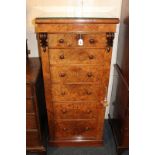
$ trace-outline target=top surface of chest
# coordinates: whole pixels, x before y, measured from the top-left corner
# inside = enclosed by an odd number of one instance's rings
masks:
[[[36,32],[47,32],[52,33],[57,32],[62,33],[67,31],[68,32],[105,32],[115,32],[115,27],[117,23],[118,25],[119,20],[116,18],[111,18],[113,19],[107,18],[36,18],[35,23],[35,28]]]

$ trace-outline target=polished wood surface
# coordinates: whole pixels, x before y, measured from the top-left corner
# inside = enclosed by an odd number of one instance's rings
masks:
[[[66,34],[49,34],[48,37],[48,47],[50,48],[83,48],[81,49],[86,48],[102,48],[106,47],[106,35],[104,34],[89,34],[81,33],[81,38],[83,39],[84,43],[85,44],[81,47],[78,44],[78,40],[80,37],[80,35],[78,34],[73,33],[69,34],[68,33]]]
[[[43,126],[42,119],[43,119],[41,114],[40,116],[41,110],[39,109],[44,109],[42,105],[43,104],[43,100],[39,100],[43,93],[38,89],[42,89],[41,84],[42,83],[41,76],[41,68],[40,59],[38,58],[29,58],[27,59],[26,68],[26,150],[29,152],[44,152],[45,154],[45,145],[43,141],[43,129],[42,131]]]
[[[37,18],[35,21],[35,28],[37,35],[38,43],[42,64],[45,91],[46,103],[48,116],[49,138],[49,144],[56,146],[67,146],[71,145],[78,146],[91,145],[97,146],[103,143],[102,139],[104,132],[103,128],[105,111],[104,102],[107,95],[107,89],[108,85],[112,51],[113,33],[116,29],[116,24],[118,23],[118,19],[78,19],[42,18]],[[79,38],[83,43],[80,47],[79,43]]]
[[[50,60],[50,64],[52,65],[56,64],[63,65],[63,66],[69,64],[98,64],[103,65],[105,62],[104,56],[105,54],[105,49],[89,49],[89,50],[81,48],[80,50],[75,48],[76,49],[49,49]]]

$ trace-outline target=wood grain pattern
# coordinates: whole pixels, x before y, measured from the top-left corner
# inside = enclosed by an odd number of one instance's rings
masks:
[[[106,32],[115,32],[116,28],[116,24],[120,21],[117,19],[79,19],[68,18],[64,19],[60,18],[37,18],[35,21],[35,29],[37,33],[46,33],[48,38],[47,40],[48,46],[45,51],[41,45],[38,37],[38,45],[41,56],[44,80],[46,101],[48,115],[49,137],[49,144],[56,146],[75,145],[73,146],[88,145],[101,145],[103,142],[102,138],[104,133],[103,127],[105,110],[102,104],[106,95],[106,88],[108,85],[112,50],[111,46],[109,52],[106,51],[108,41],[106,37]],[[78,42],[80,35],[83,40],[83,46],[79,46]]]
[[[56,140],[63,139],[76,139],[74,140],[79,139],[96,139],[96,121],[92,120],[90,121],[86,120],[80,121],[71,121],[57,120],[55,123],[55,138]]]
[[[101,87],[101,85],[85,84],[72,84],[68,85],[58,84],[52,84],[52,89],[51,93],[52,95],[53,101],[99,101],[103,100],[103,99],[105,95],[104,89],[100,89],[105,87]]]
[[[101,83],[102,79],[103,80],[105,72],[103,66],[95,65],[97,66],[92,66],[88,65],[84,67],[81,65],[72,65],[64,66],[60,65],[62,66],[53,66],[50,68],[51,72],[51,79],[53,83],[58,83],[56,82],[65,83],[76,83],[81,82],[83,83],[88,82]]]
[[[92,32],[90,33],[109,32],[115,32],[115,25],[113,24],[46,24],[42,23],[44,24],[36,24],[36,27],[35,28],[37,32],[42,33],[40,32],[56,33],[70,33],[74,32],[79,33],[85,32],[84,33]]]
[[[80,50],[75,48],[73,49],[49,49],[50,60],[49,60],[51,65],[56,64],[68,65],[69,64],[82,64],[95,65],[93,64],[103,65],[105,62],[104,57],[105,53],[105,49],[85,49],[81,48]]]
[[[106,38],[106,34],[104,33],[94,34],[88,33],[90,34],[83,34],[79,33],[79,34],[73,33],[68,33],[66,34],[49,34],[48,37],[48,44],[49,48],[105,48],[106,46],[106,42],[107,42]],[[83,46],[79,46],[78,44],[78,40],[80,37],[80,35],[83,40]]]
[[[98,111],[97,106],[100,104],[97,102],[76,102],[78,103],[72,102],[55,102],[53,103],[54,107],[54,112],[56,121],[58,119],[93,119],[97,118]]]

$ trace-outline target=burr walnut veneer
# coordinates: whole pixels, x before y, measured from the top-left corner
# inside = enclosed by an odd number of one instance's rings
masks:
[[[39,51],[41,56],[45,90],[46,104],[48,116],[49,138],[49,144],[57,146],[68,146],[72,145],[77,146],[91,145],[94,146],[103,144],[105,106],[106,100],[110,66],[113,42],[117,22],[118,24],[118,19],[111,19],[69,18],[37,18],[35,21],[35,28],[37,35]]]

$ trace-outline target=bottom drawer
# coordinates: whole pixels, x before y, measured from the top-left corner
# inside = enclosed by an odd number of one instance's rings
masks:
[[[40,133],[36,130],[37,131],[27,131],[26,134],[26,147],[34,147],[42,145],[41,144],[41,140],[39,134]]]
[[[97,125],[95,120],[91,120],[91,121],[89,120],[75,121],[72,120],[70,121],[59,120],[55,122],[55,140],[62,139],[69,139],[80,140],[84,139],[82,140],[91,139],[96,139],[97,129]]]

